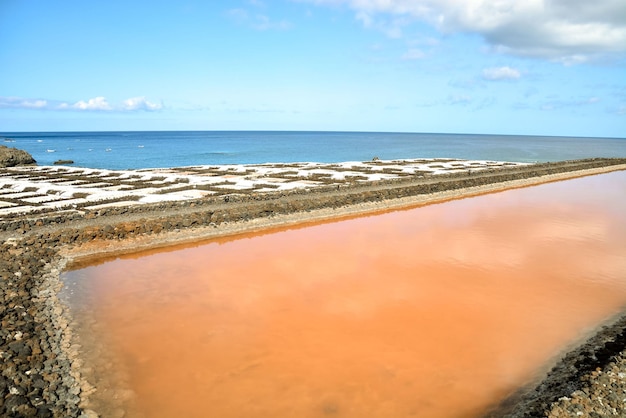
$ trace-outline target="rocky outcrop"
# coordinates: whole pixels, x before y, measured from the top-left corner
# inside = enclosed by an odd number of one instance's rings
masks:
[[[25,165],[31,165],[36,164],[36,160],[28,152],[14,148],[10,148],[0,144],[0,167],[11,167]]]

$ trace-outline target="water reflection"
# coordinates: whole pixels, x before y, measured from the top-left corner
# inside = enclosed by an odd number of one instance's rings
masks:
[[[72,302],[77,313],[98,323],[98,340],[114,353],[126,373],[137,400],[132,415],[151,417],[295,417],[481,416],[485,409],[539,374],[553,357],[603,320],[620,311],[626,300],[626,171],[443,203],[431,206],[233,240],[226,239],[181,250],[125,258],[65,274],[69,288],[78,293]]]

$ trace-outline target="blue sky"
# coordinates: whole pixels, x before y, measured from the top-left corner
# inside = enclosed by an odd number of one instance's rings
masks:
[[[94,1],[0,0],[0,131],[129,130],[319,130],[472,133],[626,137],[626,9],[622,0],[583,2],[576,0],[336,0]]]

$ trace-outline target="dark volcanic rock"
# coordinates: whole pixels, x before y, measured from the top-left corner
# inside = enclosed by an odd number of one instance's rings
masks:
[[[0,167],[10,167],[24,165],[32,165],[37,163],[32,156],[28,152],[14,148],[10,148],[0,144]]]
[[[56,297],[52,279],[54,275],[51,262],[56,253],[54,248],[46,248],[44,241],[38,238],[36,243],[29,244],[16,242],[0,244],[0,352],[0,417],[15,417],[39,416],[44,417],[76,417],[80,415],[79,398],[60,395],[80,391],[73,376],[69,358],[62,348],[68,345],[67,340],[63,340],[63,332],[67,326],[63,321],[62,311],[54,301]]]

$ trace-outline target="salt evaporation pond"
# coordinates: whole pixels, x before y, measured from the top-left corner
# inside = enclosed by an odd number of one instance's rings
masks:
[[[623,310],[626,300],[626,174],[622,171],[352,219],[222,239],[194,246],[129,256],[65,273],[64,278],[86,358],[86,375],[99,386],[92,405],[115,417],[125,408],[128,416],[153,417],[467,417],[480,416],[516,389],[541,377],[562,352],[588,335],[595,327]]]

